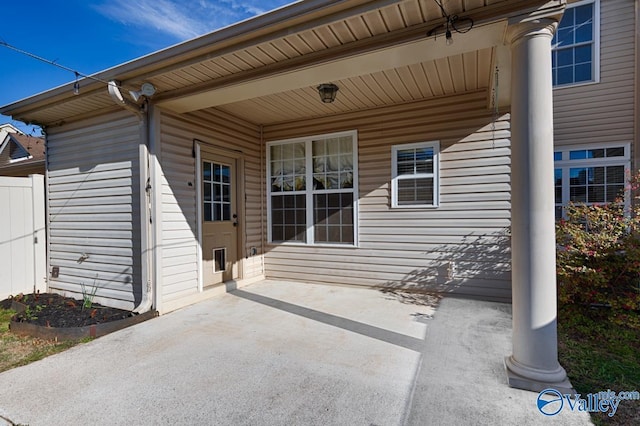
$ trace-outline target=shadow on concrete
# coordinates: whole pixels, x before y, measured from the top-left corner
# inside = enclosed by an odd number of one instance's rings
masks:
[[[234,290],[231,294],[238,297],[309,319],[378,340],[408,349],[417,352],[421,352],[424,347],[424,341],[416,338],[345,318],[275,299],[242,290]]]

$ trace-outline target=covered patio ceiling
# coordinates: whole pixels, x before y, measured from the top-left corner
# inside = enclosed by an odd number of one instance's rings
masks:
[[[515,0],[452,0],[443,2],[448,15],[473,18],[474,25],[466,34],[453,32],[453,45],[445,44],[443,12],[434,0],[374,0],[342,1],[308,0],[275,11],[96,74],[95,79],[81,80],[81,94],[74,97],[71,83],[0,109],[19,120],[46,125],[53,125],[95,115],[117,107],[107,92],[104,81],[117,80],[126,98],[129,90],[138,90],[143,82],[151,82],[158,90],[151,100],[161,108],[180,113],[215,107],[258,124],[267,124],[308,118],[485,89],[489,108],[495,82],[495,70],[499,70],[499,104],[508,104],[510,55],[504,40],[508,17],[529,8],[535,10],[547,2]],[[336,83],[340,89],[336,103],[322,104],[315,89],[319,83]]]

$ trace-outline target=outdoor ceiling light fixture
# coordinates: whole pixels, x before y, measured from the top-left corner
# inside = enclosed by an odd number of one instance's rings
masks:
[[[332,83],[323,83],[318,86],[317,89],[321,99],[325,103],[331,103],[335,101],[336,95],[339,89],[338,86]]]

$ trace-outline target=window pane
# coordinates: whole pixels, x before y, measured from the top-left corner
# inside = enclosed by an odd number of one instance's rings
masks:
[[[299,232],[306,229],[306,202],[305,195],[272,195],[271,200],[272,241],[276,242],[291,241],[306,242],[306,232]]]
[[[433,157],[434,155],[433,148],[427,148],[423,149],[416,149],[416,173],[433,173]]]
[[[570,185],[586,185],[587,181],[587,168],[571,168],[570,171]]]
[[[570,188],[570,201],[577,202],[585,202],[587,201],[586,196],[586,186],[575,186]]]
[[[605,184],[605,171],[604,167],[595,167],[589,169],[589,183],[592,184]]]
[[[416,179],[399,179],[397,183],[398,188],[397,201],[398,205],[432,205],[434,200],[433,197],[433,178],[420,178]]]
[[[575,82],[592,81],[592,67],[591,62],[587,64],[581,64],[575,66]]]
[[[575,8],[567,8],[563,16],[559,25],[560,28],[565,28],[569,26],[569,27],[574,25],[575,13]]]
[[[570,151],[570,160],[586,159],[587,157],[587,151],[585,150],[576,150],[574,151]]]
[[[222,201],[226,202],[230,202],[231,200],[230,187],[231,189],[230,185],[222,185]]]
[[[415,172],[415,166],[413,162],[398,162],[397,165],[397,174],[399,175],[414,174]]]
[[[306,185],[305,178],[306,170],[305,151],[305,147],[304,143],[293,143],[289,144],[275,145],[270,147],[271,161],[270,165],[271,183],[271,191],[276,192],[300,190],[304,190]]]
[[[578,43],[588,42],[592,41],[593,37],[593,27],[591,23],[586,23],[580,25],[576,27],[575,34],[575,42]]]
[[[615,202],[617,197],[623,198],[624,196],[624,185],[608,185],[606,191],[606,201],[609,202]]]
[[[588,158],[604,158],[605,154],[605,153],[604,149],[591,149],[587,151],[587,154]]]
[[[340,138],[340,152],[343,154],[347,154],[351,156],[352,158],[353,154],[353,144],[352,139],[349,135],[349,137],[344,137]]]
[[[554,152],[554,161],[561,161],[562,159],[562,153],[560,152]]]
[[[221,181],[225,183],[230,183],[230,167],[225,165],[222,165],[221,168]]]
[[[555,209],[555,218],[556,220],[560,220],[562,217],[563,212],[563,208],[560,206],[556,206]]]
[[[562,202],[562,169],[556,169],[554,170],[555,192],[555,203],[557,204],[561,204]]]
[[[575,50],[575,60],[576,64],[584,63],[588,63],[590,64],[592,60],[592,52],[591,45],[587,45],[585,46],[576,47]]]
[[[340,174],[340,188],[353,188],[353,172],[344,172]]]
[[[615,147],[613,148],[607,148],[606,151],[606,156],[609,157],[619,157],[624,156],[624,148],[622,147]]]
[[[400,162],[407,162],[412,163],[415,159],[415,151],[413,150],[398,150],[397,153],[397,161]]]
[[[607,179],[607,183],[610,184],[614,183],[623,184],[625,180],[624,166],[609,166],[606,171]]]
[[[590,186],[588,189],[588,193],[587,202],[592,203],[601,203],[605,201],[605,187],[603,186],[598,185],[596,186]]]
[[[587,24],[592,22],[593,12],[593,4],[588,4],[574,8],[575,12],[575,24],[579,26],[582,24]],[[567,12],[570,10],[569,8]]]
[[[203,180],[205,181],[209,181],[210,183],[212,176],[212,164],[209,162],[203,162]]]
[[[557,37],[555,38],[555,42],[554,46],[559,47],[563,47],[574,44],[573,28],[559,28],[557,31]]]
[[[314,190],[345,188],[353,188],[353,150],[352,137],[341,137],[322,140],[317,140],[312,142],[313,166],[314,177],[313,186]]]
[[[315,241],[319,243],[353,243],[353,193],[331,193],[329,194],[314,194],[314,230]]]
[[[204,187],[203,192],[204,200],[205,202],[209,201],[208,202],[212,201],[212,184],[210,183],[204,183]]]
[[[339,188],[339,173],[327,173],[325,176],[325,189],[335,189]]]
[[[573,82],[574,81],[573,74],[573,67],[569,66],[570,67],[558,67],[557,70],[557,84],[568,84]]]
[[[568,48],[570,49],[566,49],[558,50],[557,53],[557,65],[558,67],[569,66],[573,65],[574,61],[574,49]]]

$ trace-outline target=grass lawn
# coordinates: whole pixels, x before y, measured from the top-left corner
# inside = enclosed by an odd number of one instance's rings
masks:
[[[17,336],[9,331],[9,323],[11,316],[16,313],[6,309],[0,308],[0,372],[4,371],[36,361],[53,354],[61,352],[79,343],[80,342],[51,342],[34,338]]]
[[[583,397],[587,394],[610,390],[617,392],[624,391],[640,391],[640,329],[629,326],[615,324],[610,320],[607,309],[594,309],[575,306],[559,306],[559,359],[562,366],[566,369],[573,386]],[[592,420],[597,425],[640,425],[640,401],[629,401],[621,401],[615,416],[609,417],[605,414],[592,414]],[[631,314],[637,317],[639,313]]]

